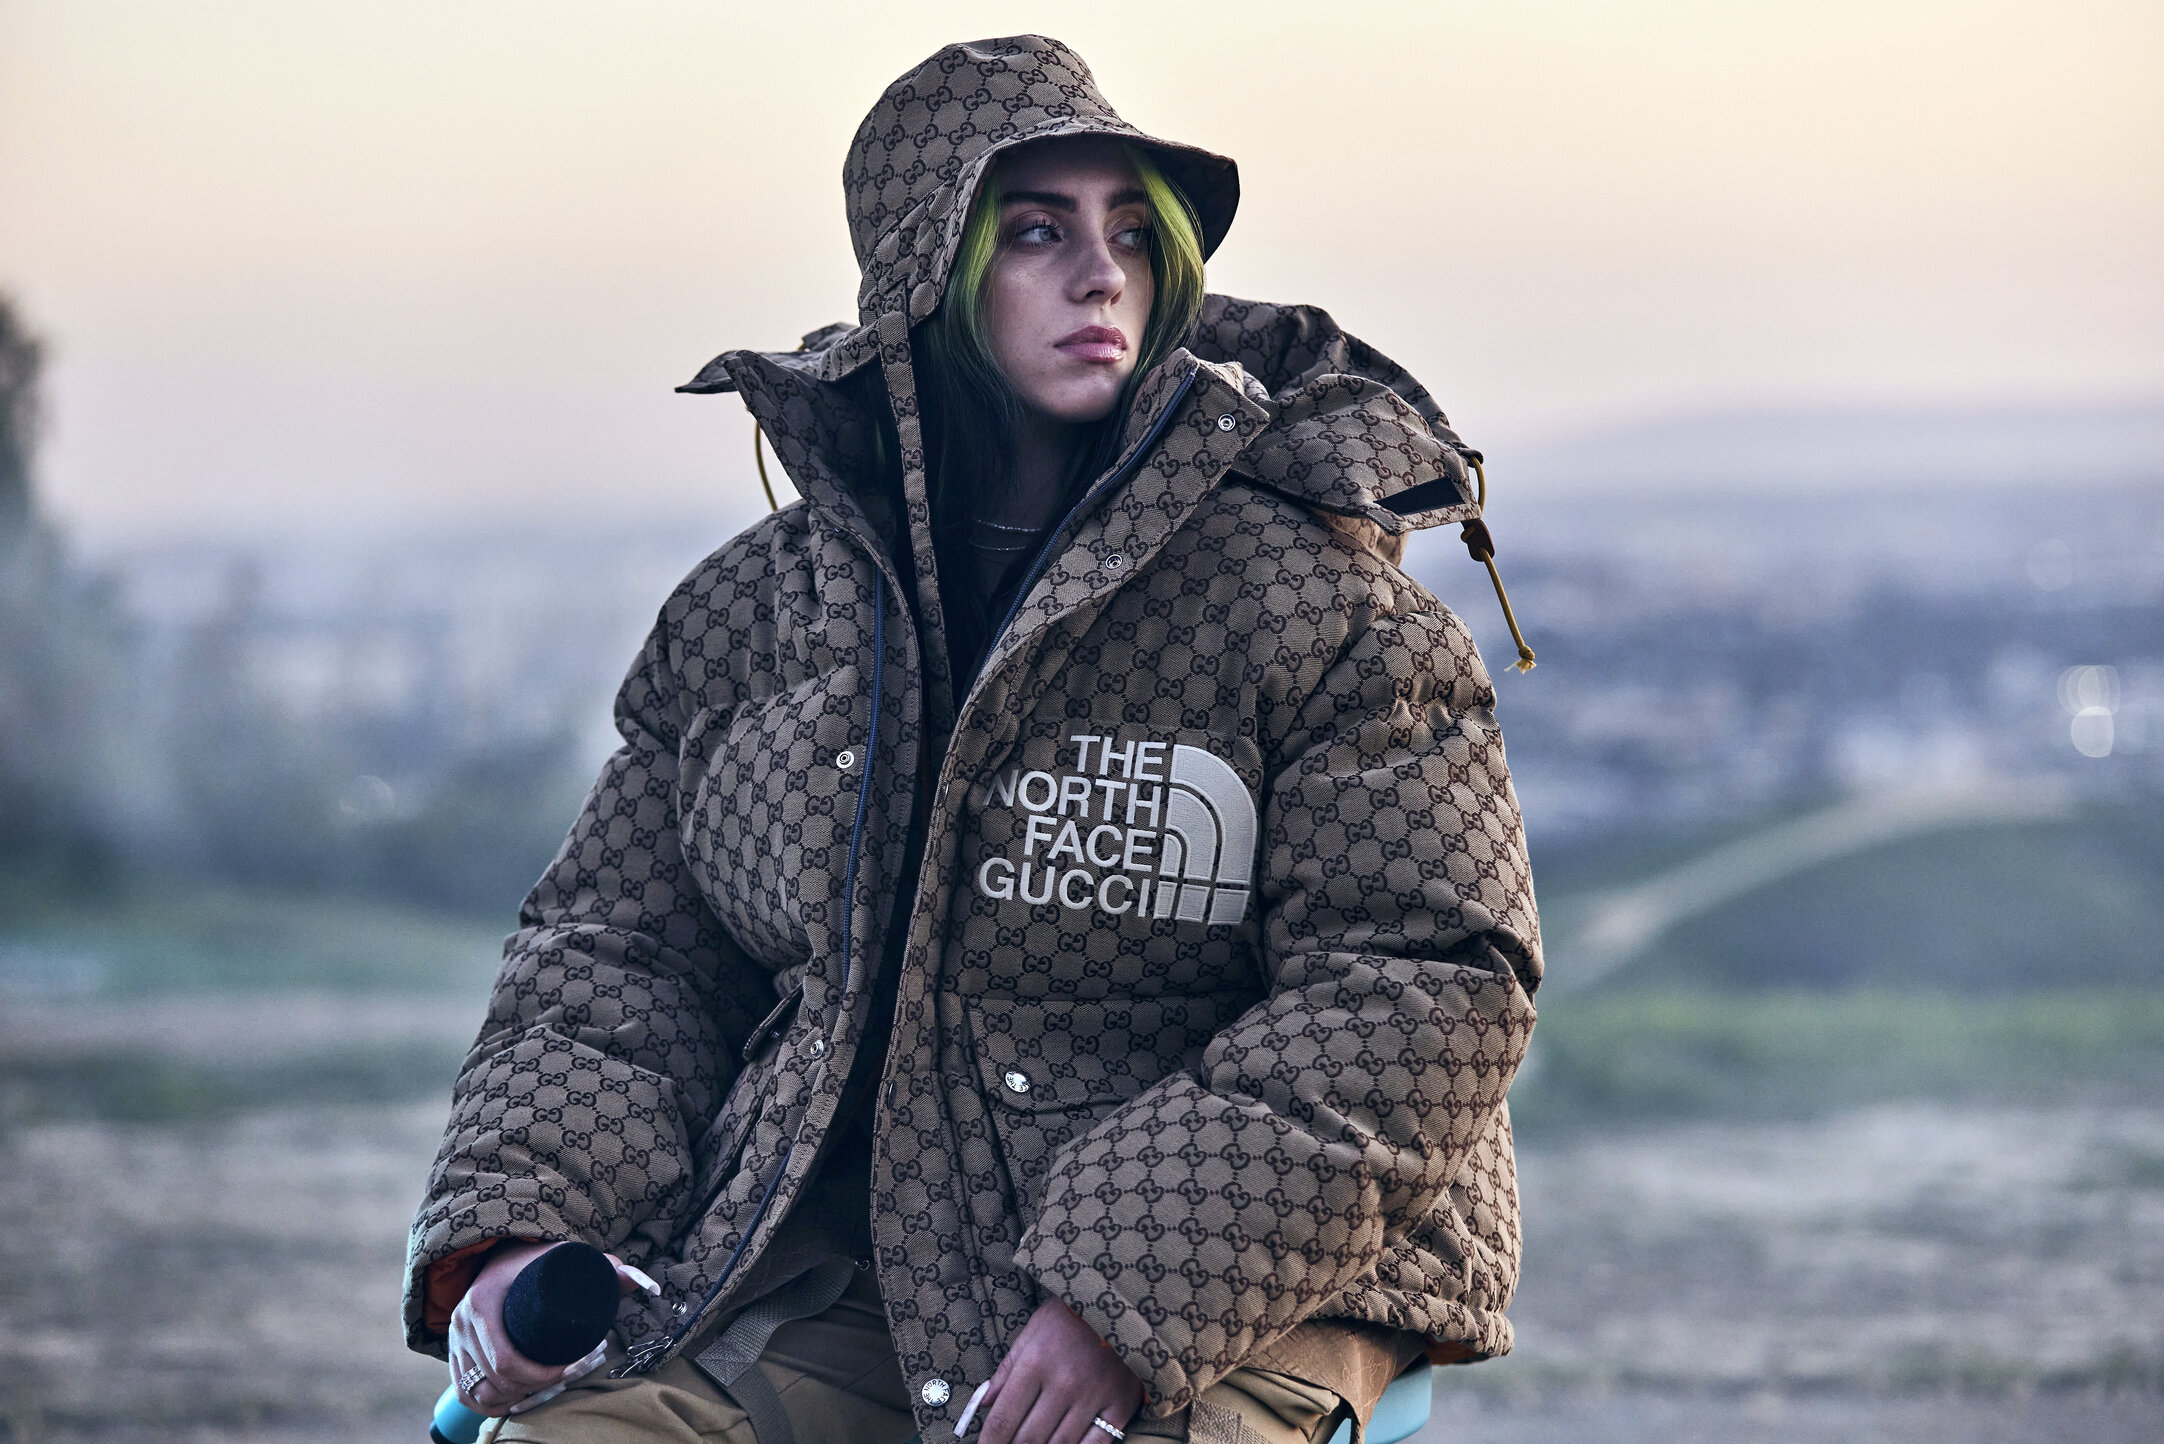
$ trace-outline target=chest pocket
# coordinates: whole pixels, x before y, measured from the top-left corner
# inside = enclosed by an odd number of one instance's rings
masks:
[[[980,1000],[967,1004],[972,1050],[1019,1207],[1026,1216],[1035,1212],[1057,1151],[1165,1077],[1197,1067],[1211,1038],[1258,1000],[1245,992],[1084,1003]]]

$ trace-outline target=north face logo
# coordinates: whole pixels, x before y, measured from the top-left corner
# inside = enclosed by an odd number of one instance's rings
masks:
[[[1010,770],[991,782],[983,807],[1021,808],[1025,814],[1019,856],[988,857],[977,870],[976,887],[984,897],[1140,916],[1220,925],[1238,923],[1246,916],[1258,829],[1256,803],[1232,767],[1208,751],[1184,744],[1080,734],[1067,739],[1078,747],[1073,771]]]

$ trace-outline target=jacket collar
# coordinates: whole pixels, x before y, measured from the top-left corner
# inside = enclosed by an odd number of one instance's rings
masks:
[[[1211,294],[1189,342],[1188,356],[1238,374],[1242,393],[1268,410],[1268,426],[1245,447],[1238,470],[1253,480],[1310,507],[1371,520],[1390,533],[1464,521],[1479,515],[1469,468],[1481,455],[1460,438],[1429,392],[1398,363],[1346,331],[1322,308],[1250,301]],[[880,352],[862,345],[867,329],[837,324],[809,333],[794,352],[725,351],[678,390],[696,395],[740,391],[807,501],[834,507],[850,467],[833,463],[852,451],[847,402],[821,383],[837,381]],[[1131,446],[1156,420],[1146,377],[1130,410],[1126,443]],[[1160,365],[1159,376],[1174,374],[1181,352]]]
[[[1470,477],[1480,455],[1462,442],[1426,389],[1393,361],[1346,332],[1323,310],[1208,296],[1191,339],[1140,381],[1124,427],[1120,458],[1054,533],[1046,555],[983,666],[987,675],[1059,618],[1134,574],[1229,472],[1319,511],[1368,520],[1389,533],[1479,518]],[[807,505],[875,556],[897,591],[910,579],[928,722],[938,736],[953,729],[953,687],[932,543],[922,441],[906,322],[894,313],[869,328],[833,325],[808,334],[795,352],[725,351],[678,390],[696,394],[738,392]],[[902,492],[898,498],[871,486],[874,426],[840,385],[866,333],[874,337],[901,448]]]

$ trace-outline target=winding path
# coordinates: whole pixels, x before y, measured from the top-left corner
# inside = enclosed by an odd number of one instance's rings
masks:
[[[1838,858],[1927,832],[1982,823],[2052,820],[2070,815],[2073,800],[2065,787],[2042,781],[2001,781],[1961,788],[1910,790],[1856,798],[1728,843],[1687,863],[1638,884],[1590,897],[1576,926],[1562,930],[1555,950],[1569,961],[1548,986],[1559,991],[1585,986],[1629,963],[1673,927],[1758,888]]]

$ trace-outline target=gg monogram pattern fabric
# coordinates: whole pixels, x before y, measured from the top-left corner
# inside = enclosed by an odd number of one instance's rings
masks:
[[[587,1238],[653,1273],[663,1295],[626,1299],[616,1327],[634,1372],[652,1370],[730,1310],[820,1161],[886,981],[895,1000],[875,1101],[874,1262],[925,1437],[942,1437],[1042,1299],[1055,1294],[1102,1334],[1168,1413],[1306,1319],[1342,1319],[1419,1332],[1462,1358],[1505,1352],[1520,1243],[1506,1091],[1531,1031],[1541,963],[1535,902],[1488,675],[1458,619],[1388,560],[1403,529],[1473,516],[1464,447],[1422,388],[1319,311],[1211,297],[1192,339],[1137,385],[1121,455],[1067,520],[959,708],[947,686],[906,327],[993,152],[1019,135],[1126,133],[1065,47],[1032,36],[949,48],[891,89],[859,132],[846,173],[869,318],[813,333],[797,353],[726,352],[686,389],[739,393],[803,497],[724,545],[670,596],[617,701],[622,741],[514,933],[413,1232],[406,1320],[414,1347],[442,1352],[425,1304],[431,1267],[494,1237]],[[868,462],[873,427],[836,380],[876,361],[903,441],[902,492],[883,494]]]

